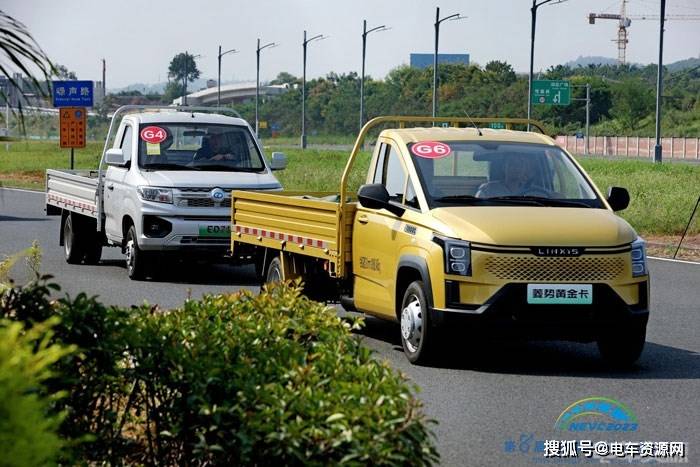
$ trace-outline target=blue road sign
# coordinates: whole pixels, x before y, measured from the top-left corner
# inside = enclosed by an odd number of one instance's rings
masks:
[[[94,91],[93,81],[52,81],[53,107],[92,107]]]

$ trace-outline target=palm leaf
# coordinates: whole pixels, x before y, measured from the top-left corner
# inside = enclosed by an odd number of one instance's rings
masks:
[[[34,39],[24,24],[0,10],[0,73],[7,77],[10,85],[16,89],[20,89],[21,85],[12,75],[12,71],[19,71],[29,79],[35,93],[43,97],[50,97],[50,88],[48,84],[56,69],[48,57]],[[24,119],[24,113],[20,99],[17,109],[12,108],[12,113],[19,121],[22,134],[25,134]],[[0,89],[0,96],[8,101],[9,97],[4,89]]]

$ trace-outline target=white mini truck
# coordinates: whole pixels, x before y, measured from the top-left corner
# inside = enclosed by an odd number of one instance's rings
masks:
[[[223,109],[187,107],[131,106],[120,107],[112,118],[98,169],[88,171],[46,170],[46,214],[61,216],[60,241],[68,263],[94,264],[100,261],[103,246],[119,246],[125,255],[128,274],[131,279],[143,279],[155,274],[155,265],[164,258],[190,257],[223,260],[229,253],[231,190],[281,190],[281,185],[271,171],[285,169],[287,161],[283,153],[273,153],[269,165],[264,156],[262,148],[249,124],[234,112],[226,110],[237,116],[222,115]],[[237,253],[232,259],[240,264],[261,262],[252,250]]]

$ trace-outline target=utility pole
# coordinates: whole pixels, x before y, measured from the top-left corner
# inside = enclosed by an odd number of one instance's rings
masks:
[[[360,130],[364,124],[364,92],[365,70],[366,47],[366,43],[367,35],[372,32],[377,31],[384,31],[389,29],[383,25],[367,30],[367,21],[363,19],[362,47],[362,65],[361,70],[360,93]]]
[[[438,109],[438,87],[439,83],[438,76],[438,59],[439,37],[439,28],[441,23],[448,20],[456,20],[465,19],[466,17],[460,15],[459,13],[448,16],[444,18],[440,19],[440,8],[436,7],[436,19],[434,25],[435,32],[434,36],[434,48],[433,71],[433,84],[432,107],[432,116],[436,118]]]
[[[106,88],[106,61],[104,57],[102,60],[102,76],[103,94],[103,98],[105,98],[107,93]]]
[[[307,31],[304,29],[303,36],[303,72],[302,95],[302,110],[301,133],[301,140],[300,145],[303,150],[307,147],[305,121],[306,79],[307,46],[307,44],[315,40],[321,40],[327,38],[321,34],[314,36],[307,40]]]
[[[231,49],[226,51],[222,53],[222,48],[219,44],[218,55],[218,69],[217,88],[218,86],[217,93],[217,107],[221,107],[221,66],[222,56],[223,56],[229,53],[237,53],[236,49]]]
[[[260,54],[262,50],[269,47],[271,48],[277,46],[277,44],[273,42],[266,44],[261,47],[260,43],[260,39],[258,37],[257,41],[256,58],[256,86],[255,109],[255,129],[256,137],[260,138],[259,137],[259,98],[260,76]]]
[[[589,151],[590,121],[590,83],[586,83],[585,85],[571,85],[572,88],[585,87],[586,89],[586,98],[573,98],[570,100],[577,101],[585,101],[586,108],[585,137],[585,143],[584,154],[588,155]]]
[[[536,25],[536,21],[537,9],[542,6],[553,1],[554,0],[543,0],[537,3],[537,0],[532,0],[531,15],[531,33],[530,56],[529,76],[528,80],[527,113],[527,117],[528,121],[527,126],[527,131],[530,131],[530,122],[532,110],[532,99],[531,95],[532,91],[533,71],[534,65],[534,49]],[[568,0],[559,0],[554,4],[564,2]]]
[[[182,102],[185,107],[187,104],[187,84],[188,64],[188,59],[187,61],[188,56],[188,52],[186,50],[185,53],[185,65],[184,82],[184,86],[183,101]]]
[[[664,31],[665,9],[666,0],[660,0],[660,7],[659,30],[659,55],[657,75],[656,117],[656,141],[654,155],[654,161],[657,163],[662,163],[661,125],[661,113],[663,81],[663,37]]]

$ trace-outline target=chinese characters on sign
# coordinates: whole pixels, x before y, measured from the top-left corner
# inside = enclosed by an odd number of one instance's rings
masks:
[[[592,285],[588,284],[528,284],[527,289],[527,303],[532,304],[592,304],[592,298],[593,294]]]
[[[71,107],[75,106],[86,107],[93,107],[93,91],[94,89],[92,81],[52,81],[53,97],[53,107]]]
[[[594,457],[642,457],[667,459],[672,458],[684,458],[686,454],[686,447],[684,442],[670,442],[666,441],[652,442],[613,442],[599,441],[594,443],[590,440],[544,440],[544,458],[569,458],[583,456],[589,458]]]
[[[534,80],[532,83],[531,103],[536,104],[559,105],[569,105],[571,100],[570,91],[570,85],[568,81],[560,80]]]

